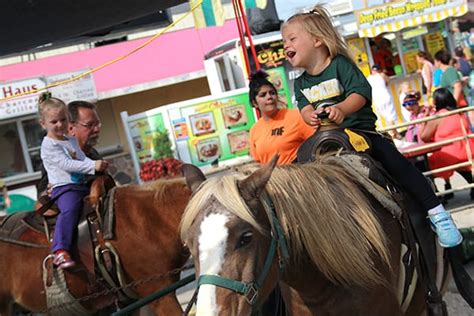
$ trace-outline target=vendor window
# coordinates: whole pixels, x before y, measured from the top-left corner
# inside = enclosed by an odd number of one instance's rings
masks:
[[[400,61],[400,57],[397,49],[396,40],[395,34],[391,33],[387,33],[378,36],[370,40],[370,44],[372,55],[374,60],[374,64],[379,65],[384,72],[389,76],[400,75],[403,73],[402,67]]]
[[[9,123],[0,125],[0,148],[2,148],[2,155],[0,155],[0,177],[3,178],[17,175],[23,173],[27,173],[27,167],[25,163],[25,159],[23,153],[22,146],[16,122]]]

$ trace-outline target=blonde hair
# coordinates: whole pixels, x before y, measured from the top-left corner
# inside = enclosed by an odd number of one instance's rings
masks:
[[[292,254],[293,260],[298,261],[305,257],[305,252],[323,275],[336,284],[347,286],[357,285],[365,288],[377,285],[387,285],[386,277],[377,268],[378,260],[391,270],[388,242],[382,226],[373,213],[373,209],[356,179],[342,167],[334,164],[331,160],[322,159],[313,163],[280,166],[275,168],[266,186],[266,192],[273,203]],[[238,181],[244,179],[249,170],[228,174],[221,177],[212,177],[204,182],[190,200],[181,221],[180,231],[182,239],[186,240],[192,226],[200,212],[208,208],[212,202],[219,204],[230,213],[248,223],[263,233],[269,233],[259,223],[241,195]]]
[[[313,9],[308,12],[302,13],[298,13],[290,17],[287,21],[283,23],[281,29],[292,23],[299,23],[303,28],[307,32],[312,36],[320,40],[327,47],[331,59],[335,58],[338,55],[342,55],[354,63],[352,56],[349,51],[347,44],[332,23],[332,19],[328,11],[322,5],[318,4]]]
[[[40,119],[44,119],[44,114],[47,109],[54,109],[63,108],[67,110],[67,107],[65,103],[61,99],[53,97],[52,96],[50,92],[44,92],[39,96],[38,105],[38,113],[40,117]],[[68,119],[69,117],[69,113],[68,115]]]

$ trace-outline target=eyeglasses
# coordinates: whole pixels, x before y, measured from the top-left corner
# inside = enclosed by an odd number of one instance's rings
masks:
[[[97,127],[97,128],[101,128],[102,125],[101,122],[87,123],[85,123],[78,121],[76,122],[74,122],[90,130]]]

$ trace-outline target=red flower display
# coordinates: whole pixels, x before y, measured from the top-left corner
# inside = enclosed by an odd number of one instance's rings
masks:
[[[182,161],[176,159],[171,157],[162,158],[155,160],[149,161],[141,165],[140,178],[145,182],[159,179],[164,178],[171,178],[176,177],[181,175],[181,171]]]

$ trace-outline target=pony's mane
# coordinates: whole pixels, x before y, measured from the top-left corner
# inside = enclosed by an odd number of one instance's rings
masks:
[[[185,234],[188,230],[196,217],[200,211],[206,208],[213,199],[217,200],[226,209],[230,212],[258,229],[262,231],[261,225],[257,222],[254,216],[240,195],[236,182],[236,181],[244,178],[243,174],[236,172],[232,172],[221,177],[215,176],[207,179],[193,195],[184,212],[181,223],[181,236],[182,240],[185,240]]]
[[[161,179],[145,183],[141,185],[132,185],[121,187],[124,189],[133,194],[133,192],[148,191],[152,192],[154,195],[154,201],[162,201],[166,198],[168,199],[172,199],[174,191],[175,191],[176,187],[187,187],[184,178],[179,177],[177,178],[165,179]]]
[[[386,285],[384,278],[376,269],[376,265],[380,260],[390,267],[386,238],[378,221],[372,212],[372,208],[357,182],[341,167],[331,164],[323,159],[315,163],[300,165],[288,165],[275,168],[266,187],[266,192],[273,202],[291,250],[292,257],[296,260],[306,253],[322,273],[334,283],[346,286],[355,285],[365,287],[377,285]],[[229,212],[261,230],[254,216],[239,193],[237,182],[245,176],[236,173],[219,177],[210,178],[204,182],[187,205],[181,224],[181,233],[183,237],[200,211],[207,207],[213,198],[223,205]]]

